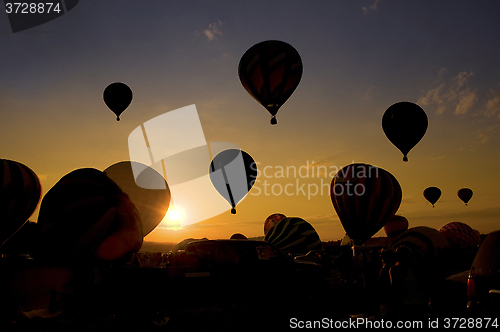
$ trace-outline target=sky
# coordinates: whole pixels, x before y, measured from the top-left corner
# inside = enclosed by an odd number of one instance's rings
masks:
[[[245,199],[238,204],[235,216],[228,211],[215,217],[181,228],[165,219],[144,241],[178,242],[186,238],[228,238],[236,232],[250,237],[262,236],[265,217],[277,212],[303,218],[313,225],[322,241],[340,240],[345,233],[331,202],[328,187],[336,170],[356,161],[383,168],[393,174],[401,185],[403,198],[397,214],[407,217],[410,227],[424,225],[438,229],[451,221],[464,222],[484,234],[500,228],[500,195],[498,191],[500,158],[500,30],[498,26],[499,1],[401,1],[379,0],[341,1],[172,1],[86,0],[54,21],[13,34],[6,13],[0,12],[0,158],[18,161],[28,166],[39,176],[44,194],[64,175],[78,168],[90,167],[102,170],[122,160],[129,160],[128,137],[142,123],[167,112],[195,103],[207,142],[232,142],[250,154],[258,164],[259,178]],[[272,39],[286,41],[300,53],[304,70],[300,84],[278,113],[278,125],[270,126],[270,114],[245,91],[238,77],[238,63],[245,51],[258,42]],[[399,101],[415,102],[425,110],[429,123],[425,137],[408,153],[409,162],[402,162],[402,155],[382,131],[381,120],[386,108]],[[102,91],[112,82],[124,82],[133,89],[134,98],[119,122],[103,102]],[[443,194],[434,209],[421,193],[429,186],[438,186]],[[466,207],[457,196],[457,191],[464,187],[472,188],[474,195]],[[286,168],[302,170],[304,176],[278,172]],[[290,195],[278,191],[288,184],[296,190]],[[313,169],[323,165],[329,171],[313,174]],[[37,209],[29,220],[37,221]],[[386,236],[382,229],[376,236]]]

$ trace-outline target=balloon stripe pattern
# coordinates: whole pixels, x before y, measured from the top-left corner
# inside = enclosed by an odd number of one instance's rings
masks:
[[[259,43],[251,47],[242,57],[240,61],[238,71],[241,83],[246,90],[251,95],[274,116],[294,91],[298,85],[302,76],[303,68],[300,56],[296,49],[287,43],[275,40],[270,40]]]
[[[293,217],[289,218],[285,218],[274,225],[270,231],[266,234],[265,241],[271,243],[281,250],[290,252],[295,255],[309,252],[311,250],[320,250],[322,247],[321,241],[318,234],[311,224],[300,218]]]
[[[412,252],[423,257],[434,257],[439,256],[442,251],[449,248],[449,242],[446,237],[437,230],[426,226],[417,226],[409,229],[401,234],[391,246],[394,249],[402,245],[407,246],[412,249]]]
[[[385,222],[395,214],[398,209],[401,202],[402,194],[401,188],[398,182],[392,174],[380,168],[365,164],[351,164],[341,169],[333,178],[331,184],[331,199],[334,207],[347,234],[358,244],[364,243],[368,239],[384,226]]]
[[[277,223],[282,220],[286,218],[287,217],[283,214],[279,213],[275,213],[267,217],[264,224],[264,234],[267,234],[270,229]]]
[[[41,186],[38,176],[28,167],[20,163],[10,160],[0,159],[0,171],[2,175],[0,179],[0,186],[1,190],[0,195],[0,244],[2,244],[22,227],[35,210],[40,201],[41,195]]]

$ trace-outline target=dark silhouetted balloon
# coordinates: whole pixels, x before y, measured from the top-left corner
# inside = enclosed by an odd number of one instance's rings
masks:
[[[234,234],[229,238],[232,239],[246,239],[248,238],[244,235],[240,233],[236,233]]]
[[[267,217],[264,224],[264,234],[268,234],[266,233],[277,223],[282,220],[286,218],[287,217],[283,214],[279,213],[275,213]]]
[[[403,161],[408,161],[407,155],[410,151],[422,138],[425,134],[428,126],[428,120],[425,111],[419,106],[410,102],[399,102],[390,106],[383,115],[382,122],[383,129],[388,139],[404,154]]]
[[[434,208],[434,204],[437,202],[441,195],[441,191],[439,188],[435,187],[429,187],[425,189],[423,193],[424,196],[432,205]]]
[[[151,232],[163,219],[169,207],[171,196],[169,188],[164,178],[154,169],[146,165],[133,161],[122,161],[111,166],[104,170],[104,173],[120,186],[120,187],[130,198],[141,215],[143,234],[144,237]],[[137,178],[133,174],[137,174]]]
[[[139,213],[126,193],[121,190],[119,186],[101,171],[91,168],[86,168],[73,171],[61,178],[46,194],[42,200],[38,220],[40,234],[38,254],[44,258],[63,263],[89,263],[97,261],[110,262],[125,258],[141,248],[143,239],[142,226]]]
[[[408,220],[404,217],[399,215],[395,215],[389,219],[384,225],[384,230],[388,238],[392,241],[393,241],[402,233],[408,229],[409,225]]]
[[[10,160],[0,159],[0,245],[5,242],[25,224],[28,219],[33,213],[38,205],[41,197],[41,186],[38,176],[27,166],[18,162]]]
[[[481,241],[480,235],[477,231],[473,229],[468,225],[464,223],[460,222],[449,222],[438,231],[447,237],[453,245],[462,249],[472,249],[476,248],[480,245]]]
[[[103,93],[103,99],[105,103],[110,109],[117,117],[117,121],[120,121],[120,116],[130,104],[132,100],[133,96],[132,90],[125,84],[120,82],[112,83],[106,87]]]
[[[392,243],[391,248],[395,249],[400,246],[404,245],[410,248],[414,254],[423,256],[420,258],[428,258],[441,256],[450,246],[448,239],[436,229],[425,226],[419,226],[413,227],[405,231]]]
[[[459,190],[457,194],[460,199],[467,205],[467,204],[471,198],[472,198],[473,194],[472,190],[468,188],[463,188]]]
[[[296,217],[292,217],[290,218],[286,218],[276,223],[272,229],[265,235],[265,241],[271,243],[281,250],[292,253],[294,255],[304,254],[312,250],[322,250],[322,244],[318,234],[312,225],[303,219]]]
[[[380,168],[365,164],[351,164],[339,170],[333,178],[331,184],[331,199],[334,207],[347,234],[357,244],[363,243],[381,229],[384,225],[396,212],[400,205],[402,197],[401,187],[395,177],[390,173]]]
[[[257,165],[251,156],[244,151],[237,149],[229,149],[221,152],[214,157],[210,165],[209,174],[212,183],[217,191],[231,204],[232,208],[231,213],[234,214],[236,213],[235,207],[245,196],[253,186],[257,176]]]
[[[285,42],[276,40],[270,40],[261,42],[253,46],[245,52],[240,61],[238,71],[239,77],[242,84],[249,94],[255,98],[261,105],[267,109],[272,116],[271,124],[277,124],[276,115],[279,109],[288,99],[292,94],[300,82],[303,70],[301,58],[299,54],[294,47]]]

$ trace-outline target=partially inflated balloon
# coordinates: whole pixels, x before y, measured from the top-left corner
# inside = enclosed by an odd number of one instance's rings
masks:
[[[419,255],[427,258],[440,256],[445,250],[449,248],[449,242],[446,237],[437,230],[426,226],[419,226],[410,228],[401,234],[392,244],[391,248],[394,249],[402,245],[409,247],[415,255]]]
[[[402,233],[408,229],[409,225],[408,220],[404,217],[399,215],[395,215],[389,219],[385,224],[383,227],[386,234],[388,238],[392,241],[393,241]]]
[[[105,103],[110,109],[117,117],[117,121],[121,120],[119,117],[131,103],[133,96],[132,90],[125,84],[120,82],[116,82],[112,83],[106,87],[103,93],[103,99]]]
[[[467,188],[463,188],[459,190],[457,194],[460,199],[467,205],[467,204],[472,197],[473,193],[471,189]]]
[[[41,198],[41,185],[38,177],[30,168],[25,165],[15,161],[0,159],[0,245],[2,244],[21,228],[32,214],[36,208]]]
[[[408,161],[407,155],[410,151],[422,138],[426,132],[428,125],[428,120],[425,111],[419,106],[410,102],[399,102],[390,106],[383,115],[382,122],[383,129],[388,139],[404,154],[403,161]]]
[[[299,54],[294,47],[285,42],[276,40],[269,40],[257,44],[248,49],[242,57],[239,64],[238,72],[240,80],[243,86],[251,96],[255,98],[261,105],[267,109],[272,116],[271,124],[277,124],[276,115],[279,109],[288,99],[292,94],[300,82],[303,70],[301,58]]]
[[[384,226],[385,222],[395,214],[401,202],[402,196],[401,188],[395,177],[390,173],[380,168],[365,164],[351,164],[338,171],[332,180],[330,194],[333,205],[347,234],[354,240],[356,244],[362,244]]]
[[[111,166],[104,170],[104,173],[120,186],[120,187],[130,198],[139,212],[142,220],[143,236],[149,234],[163,219],[169,207],[171,195],[166,180],[156,170],[146,165],[137,162],[129,161],[122,161]],[[138,174],[137,179],[134,174]]]
[[[441,195],[441,191],[439,188],[435,187],[429,187],[425,189],[423,193],[424,196],[432,205],[434,208],[434,204],[437,202]]]
[[[239,239],[239,240],[243,239],[247,239],[248,238],[244,235],[240,233],[236,233],[234,234],[229,238],[232,239]]]
[[[296,255],[300,254],[304,254],[312,250],[319,250],[323,247],[319,236],[313,226],[302,218],[292,217],[290,218],[286,218],[278,222],[265,236],[265,241],[273,244],[279,249]]]
[[[142,227],[140,217],[138,212],[128,195],[123,192],[118,185],[102,172],[96,169],[86,168],[73,171],[61,178],[46,194],[41,202],[38,223],[40,227],[40,240],[38,253],[46,259],[70,263],[92,262],[99,261],[109,262],[125,257],[141,248],[142,244]]]
[[[283,214],[279,213],[275,213],[267,217],[264,224],[264,234],[268,234],[266,233],[277,223],[282,220],[286,218],[287,217]]]
[[[471,249],[475,248],[480,245],[481,241],[480,234],[468,225],[464,223],[460,222],[450,222],[442,227],[439,231],[449,239],[452,244],[460,248],[465,249]]]
[[[235,207],[246,195],[253,186],[257,176],[257,167],[255,162],[251,156],[244,151],[237,149],[229,149],[221,152],[214,157],[211,163],[209,171],[210,180],[217,191],[230,203],[232,208],[231,213],[236,214]]]

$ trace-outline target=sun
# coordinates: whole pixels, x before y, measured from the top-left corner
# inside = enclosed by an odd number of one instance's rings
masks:
[[[169,220],[174,222],[179,220],[180,216],[180,211],[174,208],[173,209],[169,209],[167,213],[167,216]]]

